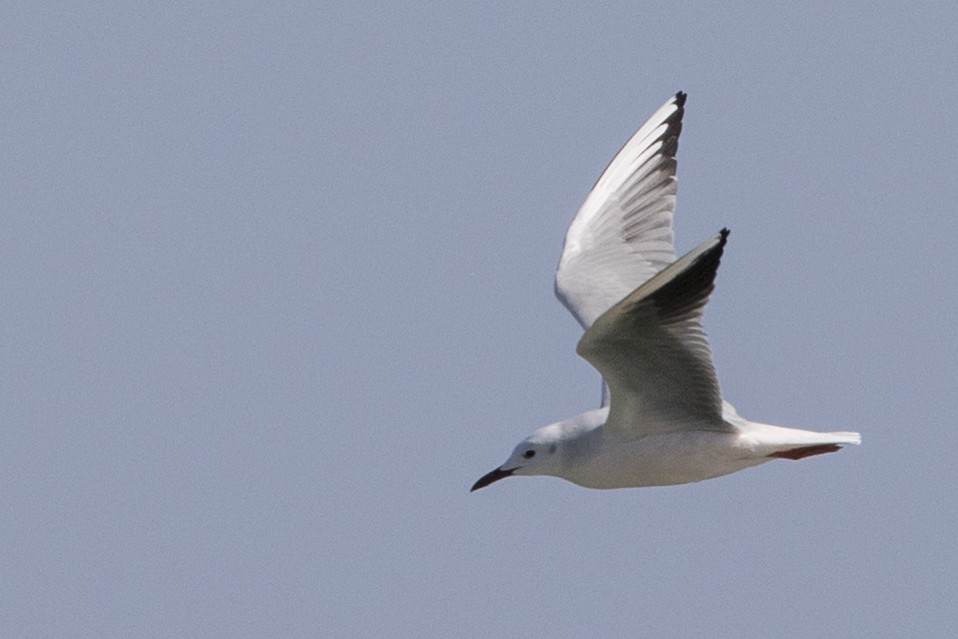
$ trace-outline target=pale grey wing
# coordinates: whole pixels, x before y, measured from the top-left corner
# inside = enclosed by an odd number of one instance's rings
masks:
[[[665,104],[638,130],[613,159],[597,181],[568,229],[555,280],[556,295],[586,330],[603,313],[675,259],[672,224],[677,186],[675,157],[683,117],[686,94],[679,92]]]
[[[707,338],[701,323],[704,308],[714,287],[714,281],[729,230],[724,230],[666,268],[599,317],[578,342],[577,351],[603,375],[611,390],[611,406],[606,428],[630,437],[689,429],[731,430],[722,417],[723,405]]]

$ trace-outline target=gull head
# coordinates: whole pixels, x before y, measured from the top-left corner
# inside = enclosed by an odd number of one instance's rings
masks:
[[[514,449],[508,460],[499,467],[482,476],[472,487],[471,492],[487,486],[501,479],[515,475],[558,475],[560,470],[560,463],[562,455],[564,434],[561,424],[552,424],[538,430],[518,444]]]

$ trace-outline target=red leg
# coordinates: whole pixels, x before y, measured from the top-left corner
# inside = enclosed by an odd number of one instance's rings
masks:
[[[781,458],[793,460],[798,460],[803,458],[820,454],[836,452],[842,448],[838,445],[834,444],[821,444],[791,449],[774,453],[768,456],[770,457]]]

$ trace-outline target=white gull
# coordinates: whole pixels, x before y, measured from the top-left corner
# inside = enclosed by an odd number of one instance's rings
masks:
[[[702,321],[729,231],[725,229],[676,261],[672,227],[676,190],[676,153],[687,94],[679,92],[656,112],[620,150],[597,181],[569,227],[555,279],[555,293],[586,330],[576,349],[604,378],[601,408],[540,428],[517,445],[507,461],[475,482],[473,491],[512,475],[552,475],[582,486],[602,489],[682,484],[722,476],[775,459],[795,460],[837,450],[844,445],[861,443],[858,432],[816,432],[752,422],[741,417],[721,395]]]

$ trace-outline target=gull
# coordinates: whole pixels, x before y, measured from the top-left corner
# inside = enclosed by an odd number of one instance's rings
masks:
[[[505,463],[480,478],[472,487],[472,492],[509,476],[552,475],[584,487],[600,489],[673,485],[695,482],[729,474],[776,459],[796,460],[839,450],[842,446],[861,442],[858,432],[815,432],[748,421],[722,398],[702,320],[729,233],[725,228],[676,261],[672,225],[676,191],[676,153],[687,94],[678,91],[625,144],[598,179],[568,229],[555,278],[555,293],[585,330],[575,350],[604,376],[601,407],[540,428],[519,443]]]

